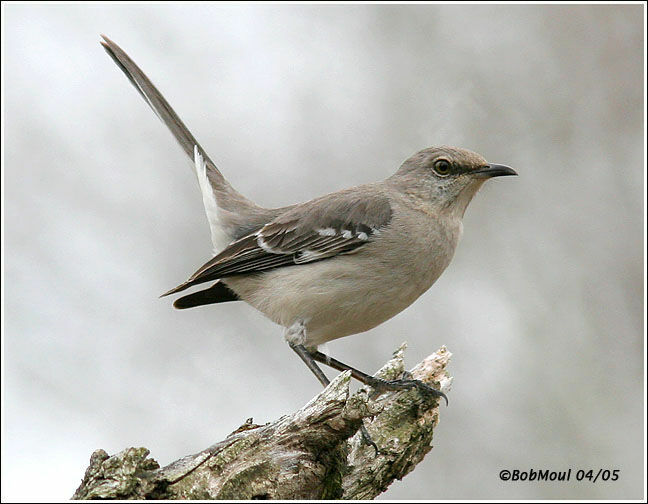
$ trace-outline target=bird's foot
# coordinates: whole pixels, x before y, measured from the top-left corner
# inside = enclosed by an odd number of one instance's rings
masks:
[[[375,456],[379,455],[380,451],[377,445],[373,440],[370,435],[365,426],[364,423],[361,426],[360,430],[362,438],[365,444],[369,445],[373,447],[375,451]]]
[[[445,401],[447,406],[448,402],[447,396],[443,392],[432,387],[419,380],[413,379],[386,380],[374,377],[370,377],[367,384],[371,386],[376,392],[381,393],[388,391],[408,390],[416,388],[422,393],[426,395],[430,395],[436,397],[442,397]],[[405,376],[411,376],[408,372]]]

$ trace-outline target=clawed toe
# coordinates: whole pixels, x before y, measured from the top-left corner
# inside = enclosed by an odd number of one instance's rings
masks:
[[[366,444],[373,447],[375,451],[375,456],[377,457],[380,453],[380,451],[377,445],[373,440],[367,430],[363,422],[360,429],[362,438],[365,443]]]
[[[375,378],[368,384],[379,392],[401,390],[406,390],[416,388],[422,393],[431,395],[435,397],[442,397],[448,406],[448,400],[446,395],[442,392],[430,386],[419,380],[413,379],[390,380],[390,381]]]
[[[417,388],[423,393],[432,395],[436,397],[441,397],[446,401],[446,406],[448,405],[448,401],[447,397],[443,392],[432,387],[419,380],[403,380],[409,382],[410,382]]]

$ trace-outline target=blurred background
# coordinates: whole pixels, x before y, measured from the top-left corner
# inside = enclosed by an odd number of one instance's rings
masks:
[[[411,307],[374,330],[328,344],[331,355],[373,373],[403,341],[408,341],[408,368],[444,344],[453,352],[450,406],[443,409],[430,454],[409,476],[391,486],[382,499],[639,499],[643,496],[644,462],[644,142],[643,5],[33,5],[3,4],[4,146],[4,368],[2,500],[67,499],[76,490],[95,448],[112,454],[130,446],[146,446],[162,466],[220,440],[250,417],[261,424],[299,408],[320,390],[319,384],[284,342],[281,329],[241,302],[177,312],[161,293],[183,281],[210,257],[211,243],[198,186],[184,153],[100,46],[99,33],[112,37],[146,71],[235,187],[260,205],[281,206],[391,175],[405,158],[425,147],[443,144],[461,146],[516,169],[521,176],[488,182],[467,209],[463,237],[452,264],[436,284]],[[501,482],[500,469],[620,469],[617,482]]]

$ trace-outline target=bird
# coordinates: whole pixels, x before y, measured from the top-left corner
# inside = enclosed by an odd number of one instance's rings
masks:
[[[193,163],[201,191],[214,249],[211,258],[186,280],[160,297],[173,295],[197,286],[212,285],[175,299],[174,308],[183,309],[242,300],[284,328],[284,339],[325,387],[330,382],[318,363],[340,371],[350,371],[353,377],[379,391],[416,388],[427,394],[448,399],[443,392],[410,377],[394,380],[385,380],[372,376],[319,351],[319,346],[329,341],[370,330],[404,310],[430,288],[449,265],[463,231],[462,221],[466,208],[485,181],[495,177],[517,175],[509,166],[487,162],[483,156],[466,149],[448,146],[428,147],[407,158],[393,175],[383,180],[341,190],[303,202],[279,208],[264,208],[254,203],[233,188],[149,78],[115,42],[102,34],[102,46],[169,130]]]

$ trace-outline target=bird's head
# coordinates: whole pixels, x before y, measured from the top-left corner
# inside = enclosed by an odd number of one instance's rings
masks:
[[[418,152],[406,160],[395,174],[388,180],[402,192],[413,198],[420,204],[435,212],[452,214],[461,218],[473,196],[487,179],[499,176],[518,175],[515,171],[507,166],[490,163],[481,156],[471,151],[454,147],[443,146],[427,148]]]

